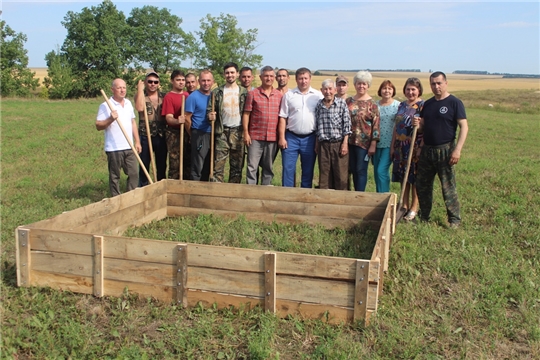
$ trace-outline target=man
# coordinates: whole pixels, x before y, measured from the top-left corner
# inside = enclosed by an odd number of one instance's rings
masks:
[[[288,70],[282,68],[280,69],[279,69],[277,73],[276,78],[278,85],[277,90],[284,94],[289,91],[288,87],[289,75]]]
[[[262,85],[254,90],[248,93],[243,115],[243,120],[244,142],[248,148],[248,161],[246,177],[247,177],[247,184],[257,184],[258,178],[258,169],[260,165],[262,169],[261,185],[270,185],[273,178],[273,163],[277,149],[277,128],[279,120],[279,112],[282,93],[273,87],[275,76],[273,68],[269,66],[261,68],[260,77]]]
[[[207,108],[209,121],[215,121],[215,156],[213,181],[218,182],[224,182],[225,165],[228,157],[230,162],[229,175],[229,183],[240,183],[242,179],[242,172],[244,164],[244,145],[242,135],[242,115],[247,93],[246,89],[237,85],[236,81],[239,75],[237,64],[231,62],[224,65],[224,77],[227,83],[213,90],[213,95],[214,104],[210,101]],[[213,106],[214,112],[211,111]]]
[[[341,75],[336,77],[336,89],[337,91],[336,96],[344,100],[348,97],[347,90],[348,92],[348,79],[344,76]]]
[[[137,158],[122,131],[117,121],[121,122],[126,132],[138,153],[142,150],[135,120],[134,108],[131,103],[126,97],[126,84],[124,80],[116,78],[113,82],[111,88],[113,95],[110,100],[114,107],[112,112],[105,101],[99,107],[95,125],[98,131],[104,130],[104,149],[107,155],[109,175],[109,187],[112,197],[116,196],[120,194],[119,180],[121,175],[120,170],[122,169],[127,176],[127,191],[133,190],[138,184],[138,163]]]
[[[196,90],[197,88],[197,80],[196,75],[192,73],[188,73],[185,77],[185,84],[187,92],[190,94]]]
[[[295,76],[297,87],[287,92],[283,97],[280,108],[278,132],[279,140],[279,146],[282,150],[283,173],[282,174],[282,185],[288,187],[294,187],[294,178],[297,159],[300,154],[301,168],[302,172],[301,177],[301,187],[306,188],[312,188],[314,167],[316,158],[315,148],[316,132],[316,126],[314,113],[316,105],[323,96],[321,92],[314,89],[310,86],[311,78],[311,71],[304,67],[297,69]]]
[[[249,67],[243,67],[240,71],[240,78],[241,86],[245,88],[248,92],[254,89],[251,84],[252,84],[253,78],[252,69]]]
[[[200,181],[208,181],[210,174],[210,147],[211,125],[206,112],[214,79],[210,70],[203,70],[198,77],[199,89],[193,92],[188,98],[186,102],[186,130],[190,133],[191,141],[191,180]]]
[[[169,156],[169,166],[168,179],[180,179],[180,132],[181,124],[185,122],[185,115],[182,117],[182,102],[187,100],[189,94],[183,90],[185,85],[185,76],[183,70],[174,70],[171,74],[170,79],[172,87],[171,91],[165,95],[162,107],[162,114],[165,118],[167,125],[166,137]],[[185,151],[183,151],[183,180],[189,179],[189,170],[186,174],[186,168],[189,169],[189,161],[186,161]],[[186,146],[187,141],[184,141],[184,149]]]
[[[333,80],[329,79],[322,82],[321,91],[324,97],[317,105],[315,111],[315,115],[317,127],[317,151],[319,166],[319,189],[326,189],[347,190],[349,161],[348,150],[348,139],[351,132],[351,120],[348,108],[345,100],[336,96],[336,88]]]
[[[440,181],[447,212],[447,216],[450,228],[458,228],[461,222],[460,207],[457,194],[454,167],[459,161],[462,149],[468,133],[468,126],[465,109],[462,102],[447,91],[447,81],[446,76],[443,72],[437,71],[430,76],[430,84],[434,97],[427,100],[420,114],[420,118],[414,117],[413,126],[419,126],[419,131],[422,131],[424,144],[419,158],[416,185],[420,208],[420,220],[429,221],[433,200],[433,186],[435,175],[438,175]],[[456,132],[458,125],[460,130],[456,144],[455,142]]]
[[[135,107],[139,115],[139,125],[138,130],[142,151],[140,156],[143,163],[148,172],[150,171],[151,156],[148,136],[147,134],[144,111],[146,110],[148,118],[152,148],[154,154],[156,169],[156,175],[158,182],[166,177],[167,159],[166,126],[165,118],[161,114],[162,106],[164,94],[158,90],[160,81],[159,76],[156,72],[152,71],[146,74],[144,81],[139,81],[137,87],[137,91],[135,95]],[[139,169],[139,187],[145,186],[149,183],[143,169]]]

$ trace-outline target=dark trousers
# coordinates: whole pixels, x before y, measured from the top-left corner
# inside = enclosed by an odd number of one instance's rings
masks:
[[[109,178],[109,187],[111,194],[113,197],[121,194],[120,190],[119,181],[122,169],[128,177],[126,190],[129,191],[135,189],[138,183],[138,162],[136,157],[132,150],[128,149],[129,150],[123,150],[108,152],[106,152],[108,162]]]
[[[454,169],[449,163],[450,157],[454,147],[454,143],[450,143],[439,146],[428,146],[426,145],[422,148],[418,164],[418,169],[416,181],[416,188],[418,196],[420,209],[420,216],[422,220],[429,220],[433,202],[433,188],[435,176],[437,175],[441,183],[442,192],[447,211],[448,223],[461,223],[460,210],[460,205],[458,199]]]
[[[152,141],[152,148],[153,148],[156,166],[156,175],[158,181],[165,179],[166,175],[167,161],[167,145],[165,137],[157,135],[151,137]],[[151,165],[151,157],[148,139],[148,137],[140,135],[140,140],[142,151],[140,157],[148,173],[150,173]],[[139,169],[139,187],[145,186],[149,184],[149,182],[142,168]]]
[[[197,130],[192,128],[191,133],[191,180],[200,181],[209,181],[210,165],[210,140],[211,134],[206,132]]]
[[[342,156],[340,155],[342,143],[341,141],[335,142],[324,141],[318,143],[319,182],[319,188],[326,189],[347,190],[348,177],[349,155]]]

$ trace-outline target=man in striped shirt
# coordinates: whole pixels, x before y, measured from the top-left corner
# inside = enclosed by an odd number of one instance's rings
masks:
[[[324,97],[318,103],[315,109],[316,129],[317,136],[316,149],[318,155],[319,171],[319,188],[326,189],[347,190],[348,170],[349,161],[348,150],[348,138],[351,133],[351,120],[348,108],[346,102],[341,98],[336,96],[336,86],[334,80],[328,79],[323,81],[321,91]]]
[[[275,76],[274,68],[266,66],[261,69],[260,74],[261,86],[249,92],[247,96],[242,119],[244,135],[243,133],[244,142],[247,147],[248,160],[246,178],[247,176],[247,184],[257,184],[257,172],[258,166],[262,166],[262,185],[270,185],[273,178],[273,162],[277,148],[277,129],[279,118],[279,111],[282,93],[273,87]]]

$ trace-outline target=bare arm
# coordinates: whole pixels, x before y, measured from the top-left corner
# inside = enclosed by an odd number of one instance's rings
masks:
[[[132,130],[135,148],[139,154],[140,153],[142,152],[142,148],[140,142],[140,140],[138,132],[138,128],[134,117],[132,120]]]
[[[104,130],[110,126],[115,120],[118,116],[117,112],[116,111],[112,111],[111,114],[108,119],[102,120],[96,120],[95,126],[98,131]]]
[[[278,129],[278,144],[281,149],[286,149],[287,147],[287,143],[285,135],[287,119],[282,117],[279,118]]]
[[[137,91],[135,94],[135,107],[136,111],[141,112],[145,111],[146,104],[144,96],[144,82],[140,79],[137,85]]]
[[[249,133],[249,128],[250,116],[251,112],[249,111],[244,111],[242,116],[243,136],[245,145],[250,146],[251,144],[251,139]]]
[[[457,121],[459,128],[460,126],[460,131],[458,136],[457,143],[451,155],[449,162],[450,165],[454,165],[458,163],[461,155],[461,151],[464,144],[465,143],[468,132],[468,124],[466,119],[460,119]]]
[[[192,120],[192,116],[193,114],[189,112],[185,112],[185,129],[190,136],[191,136],[191,130]]]

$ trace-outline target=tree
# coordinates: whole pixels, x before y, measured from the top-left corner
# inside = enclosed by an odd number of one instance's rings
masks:
[[[159,73],[169,72],[180,67],[181,61],[186,59],[193,51],[194,47],[194,38],[192,34],[184,32],[181,27],[182,19],[175,15],[172,15],[169,10],[165,8],[159,9],[153,6],[144,6],[141,8],[134,8],[131,12],[127,22],[130,27],[130,33],[129,42],[133,52],[133,57],[135,61],[147,64]]]
[[[1,96],[30,96],[31,90],[35,90],[39,84],[39,80],[34,77],[36,73],[29,70],[28,65],[28,61],[27,50],[23,48],[27,39],[26,35],[22,33],[17,33],[2,20],[0,22],[0,68],[1,74],[0,80],[1,84],[0,89]]]
[[[129,29],[124,14],[118,10],[111,0],[104,0],[100,5],[89,8],[84,7],[80,13],[69,11],[61,24],[67,29],[67,35],[61,48],[62,54],[71,68],[76,81],[70,95],[72,97],[84,96],[91,97],[99,95],[101,88],[108,89],[113,79],[117,77],[124,77],[126,68],[130,62],[132,52],[128,44]]]
[[[56,51],[52,51],[47,54],[45,58],[46,60],[48,71],[48,76],[44,78],[44,84],[48,91],[49,98],[54,99],[66,99],[73,90],[75,81],[71,67],[67,61],[66,56],[60,52],[59,47]]]
[[[214,76],[219,83],[222,79],[223,67],[226,63],[231,61],[237,63],[239,67],[248,66],[254,68],[260,67],[263,57],[253,52],[256,48],[258,29],[250,29],[245,32],[240,28],[237,27],[237,19],[233,15],[221,13],[219,17],[212,17],[209,13],[205,18],[201,19],[201,30],[195,32],[198,36],[194,65],[198,68],[207,68],[213,71]]]

